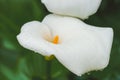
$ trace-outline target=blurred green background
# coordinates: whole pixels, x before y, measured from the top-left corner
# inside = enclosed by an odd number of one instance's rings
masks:
[[[114,40],[112,49],[111,54],[110,62],[109,66],[105,69],[101,71],[94,71],[84,75],[81,77],[79,77],[73,74],[69,71],[63,66],[55,59],[52,60],[54,61],[48,61],[50,62],[45,61],[44,57],[38,54],[23,48],[23,47],[20,46],[16,39],[16,36],[20,31],[21,26],[25,23],[30,21],[35,20],[42,21],[43,18],[49,13],[43,4],[41,4],[40,0],[0,0],[0,80],[120,80],[120,0],[103,0],[101,5],[97,13],[91,16],[89,19],[85,20],[86,23],[97,26],[112,27],[114,30]]]

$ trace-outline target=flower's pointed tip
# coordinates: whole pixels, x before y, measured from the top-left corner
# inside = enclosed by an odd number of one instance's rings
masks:
[[[112,28],[108,28],[104,29],[104,30],[102,34],[104,42],[105,45],[106,43],[106,46],[109,46],[105,48],[108,48],[109,51],[108,52],[110,55],[110,52],[112,45],[114,33]]]
[[[106,33],[106,35],[110,35],[113,36],[113,29],[109,27],[104,29]]]
[[[109,34],[110,35],[113,37],[114,36],[114,32],[112,28],[108,28]]]
[[[111,38],[111,45],[112,45],[114,34],[114,32],[112,28],[110,28],[108,29],[109,33],[108,31],[109,35],[108,33],[110,40]]]

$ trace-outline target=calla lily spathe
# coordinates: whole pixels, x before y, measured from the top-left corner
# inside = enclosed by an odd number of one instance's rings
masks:
[[[112,28],[102,28],[89,25],[86,24],[80,20],[76,18],[62,16],[50,14],[51,15],[46,16],[42,22],[35,21],[29,22],[23,25],[21,31],[21,32],[17,37],[18,40],[21,45],[26,48],[34,51],[45,56],[48,56],[53,55],[67,68],[72,72],[79,76],[87,72],[95,70],[99,70],[103,69],[108,65],[109,61],[110,54],[113,36],[113,32]],[[53,39],[57,40],[57,44],[52,43]],[[57,36],[56,38],[54,37]]]
[[[56,14],[69,16],[78,17],[82,19],[86,19],[87,18],[91,15],[95,13],[96,13],[97,9],[98,11],[99,5],[100,7],[101,0],[41,0],[44,5],[45,3],[45,5],[49,11]]]

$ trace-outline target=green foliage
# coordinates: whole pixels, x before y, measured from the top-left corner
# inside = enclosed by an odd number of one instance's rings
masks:
[[[42,3],[41,4],[40,0],[0,0],[0,80],[46,80],[47,78],[47,66],[46,68],[47,63],[44,59],[44,57],[38,54],[31,51],[25,49],[21,47],[17,41],[16,36],[20,31],[21,26],[25,23],[34,20],[38,20],[40,21],[49,13]],[[112,27],[114,30],[114,41],[111,53],[110,63],[106,69],[102,71],[96,71],[89,73],[91,74],[86,74],[81,77],[78,77],[73,74],[70,72],[64,67],[55,59],[54,60],[50,62],[51,68],[52,68],[50,73],[52,77],[52,80],[120,80],[120,34],[120,0],[103,0],[103,1],[97,13],[90,17],[90,18],[84,21],[87,23],[93,25],[107,27],[105,26]]]

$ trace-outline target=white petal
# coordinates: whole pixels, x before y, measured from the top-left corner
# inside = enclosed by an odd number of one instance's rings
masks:
[[[91,15],[95,13],[96,13],[96,12],[98,9],[101,2],[101,0],[42,0],[42,4],[43,2],[47,8],[50,12],[52,12],[56,14],[65,15],[71,16],[78,17],[82,19],[86,19],[87,18]]]
[[[109,61],[110,52],[112,43],[113,33],[112,29],[110,28],[100,28],[88,25],[84,23],[78,19],[69,17],[65,17],[56,15],[48,15],[43,21],[42,23],[36,21],[30,22],[22,26],[21,32],[17,37],[18,40],[21,45],[26,48],[42,54],[42,55],[49,56],[53,54],[54,55],[55,55],[60,62],[71,71],[79,76],[87,72],[94,70],[99,70],[104,68],[108,65]],[[60,39],[59,44],[55,45],[50,42],[53,38],[53,37],[57,35],[58,35]]]
[[[21,31],[21,32],[17,37],[18,40],[21,45],[26,48],[34,51],[46,56],[49,56],[53,54],[54,52],[55,54],[55,51],[53,47],[55,47],[51,45],[54,45],[49,42],[50,40],[51,42],[52,35],[50,29],[45,25],[37,21],[33,21],[28,23],[27,23],[22,26]]]
[[[110,53],[112,42],[113,36],[113,32],[112,28],[101,28],[89,25],[88,25],[84,23],[78,19],[70,17],[66,17],[55,15],[49,15],[43,20],[42,24],[43,23],[47,25],[51,28],[51,30],[53,33],[53,35],[59,35],[60,41],[60,42],[56,47],[55,49],[58,50],[54,54],[61,63],[67,68],[71,71],[79,76],[80,76],[85,73],[94,70],[99,70],[103,69],[108,65],[109,61]]]

